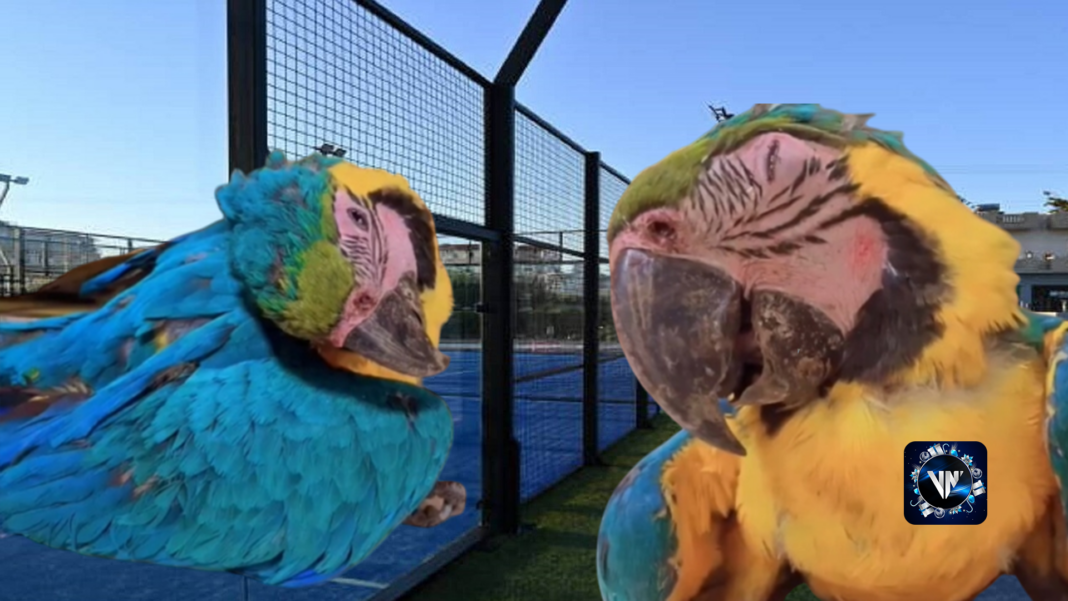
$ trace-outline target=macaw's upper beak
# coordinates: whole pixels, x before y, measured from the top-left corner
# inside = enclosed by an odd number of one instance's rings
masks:
[[[726,425],[718,399],[734,388],[741,377],[741,362],[735,360],[735,342],[742,323],[741,307],[742,293],[740,284],[721,271],[690,259],[660,255],[637,249],[624,249],[612,268],[612,308],[619,340],[638,379],[650,394],[674,420],[697,437],[714,446],[742,456],[746,450]]]
[[[674,420],[698,438],[718,448],[744,456],[745,450],[726,423],[718,401],[733,395],[732,402],[739,405],[777,405],[788,408],[805,404],[819,397],[824,386],[834,378],[843,358],[844,335],[825,314],[795,297],[778,291],[755,291],[745,303],[741,284],[724,272],[700,261],[625,248],[612,266],[612,308],[620,342],[633,370],[645,388]]]
[[[449,365],[449,358],[438,350],[427,334],[421,298],[414,277],[404,276],[396,288],[383,297],[371,315],[348,334],[343,347],[395,372],[418,378],[428,377],[442,372]]]

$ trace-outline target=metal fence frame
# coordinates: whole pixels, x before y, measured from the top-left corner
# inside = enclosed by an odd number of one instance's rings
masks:
[[[630,180],[602,162],[599,152],[587,150],[515,100],[515,85],[567,0],[543,0],[492,82],[373,0],[351,0],[483,88],[485,116],[485,213],[484,226],[443,215],[435,215],[437,233],[479,242],[482,250],[482,354],[495,360],[482,362],[482,383],[482,408],[482,525],[374,596],[375,601],[398,598],[486,537],[515,534],[520,531],[520,447],[514,435],[513,401],[515,387],[513,333],[515,327],[514,252],[517,243],[563,251],[560,247],[515,232],[516,113],[521,114],[582,155],[585,161],[583,245],[580,253],[568,248],[566,253],[583,261],[583,360],[582,463],[587,466],[603,465],[598,447],[599,284],[601,266],[607,262],[602,245],[601,173],[606,172],[628,185]],[[268,153],[268,65],[267,0],[228,0],[229,155],[231,168],[248,172],[262,166]],[[635,425],[649,427],[648,395],[636,384]]]
[[[131,253],[137,250],[158,245],[162,241],[131,237],[23,226],[0,222],[0,298],[33,292],[76,266],[109,256]]]

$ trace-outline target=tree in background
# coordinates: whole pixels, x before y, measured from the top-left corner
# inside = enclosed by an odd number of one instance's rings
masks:
[[[1047,200],[1043,205],[1048,208],[1050,213],[1068,213],[1068,199],[1059,196],[1050,191],[1042,191]]]
[[[516,308],[515,338],[521,340],[560,340],[581,341],[584,317],[581,293],[559,289],[546,279],[532,274],[517,274],[515,282]],[[481,334],[481,316],[477,310],[481,295],[481,277],[478,268],[462,267],[449,267],[454,296],[454,312],[442,330],[441,339],[449,341],[478,342]],[[617,342],[608,290],[602,290],[599,300],[599,339],[611,343]]]
[[[518,274],[515,281],[516,311],[515,338],[522,340],[582,340],[583,311],[581,294],[567,294],[555,291],[548,281],[530,274]],[[441,336],[443,340],[475,342],[481,338],[481,315],[476,311],[481,295],[481,277],[478,269],[462,268],[449,268],[454,296],[454,313],[443,328]],[[602,299],[602,330],[605,316],[611,324],[610,306],[607,299]]]
[[[447,323],[442,327],[441,340],[477,342],[481,336],[481,320],[480,315],[476,310],[476,306],[480,302],[481,290],[480,274],[476,270],[456,269],[448,268],[454,296],[454,311]]]

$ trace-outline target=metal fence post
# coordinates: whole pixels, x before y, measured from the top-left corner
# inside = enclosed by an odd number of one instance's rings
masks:
[[[45,234],[43,241],[43,248],[42,257],[43,269],[45,277],[52,277],[51,268],[51,260],[50,253],[52,245],[52,236],[49,234]]]
[[[227,0],[227,49],[229,132],[229,159],[231,171],[238,169],[247,173],[264,165],[268,151],[267,126],[267,61],[266,0]]]
[[[648,407],[649,395],[640,382],[635,377],[636,383],[636,396],[635,400],[636,418],[636,427],[640,429],[651,429],[652,425],[648,413]]]
[[[483,245],[483,304],[487,311],[483,323],[483,358],[483,387],[483,477],[485,522],[491,534],[512,534],[520,532],[519,514],[521,473],[520,448],[514,436],[514,353],[513,338],[515,319],[514,263],[515,236],[515,87],[564,6],[567,0],[541,0],[486,92],[486,225],[500,234],[500,241]]]
[[[598,411],[599,403],[598,375],[600,363],[599,343],[600,335],[600,173],[601,157],[599,152],[586,152],[585,157],[585,190],[583,284],[584,317],[583,332],[583,448],[584,464],[588,466],[603,465],[598,449],[599,443]]]
[[[514,86],[494,83],[486,91],[486,225],[500,234],[500,240],[482,244],[482,300],[485,311],[482,330],[483,360],[482,418],[483,422],[483,502],[484,520],[491,534],[513,534],[519,531],[520,475],[519,445],[514,436],[513,418],[514,374],[513,357],[514,353],[513,340],[515,299],[514,284],[514,221],[515,109]]]
[[[16,227],[15,230],[16,235],[15,244],[15,250],[17,263],[19,290],[19,294],[26,294],[27,290],[26,269],[26,254],[24,228]]]

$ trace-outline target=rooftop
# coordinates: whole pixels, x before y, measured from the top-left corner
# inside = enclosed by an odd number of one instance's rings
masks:
[[[1068,273],[1068,213],[1063,212],[1043,213],[1036,212],[1004,213],[997,204],[976,206],[976,214],[988,221],[997,225],[1018,239],[1022,243],[1021,256],[1016,263],[1015,269],[1019,274]]]

